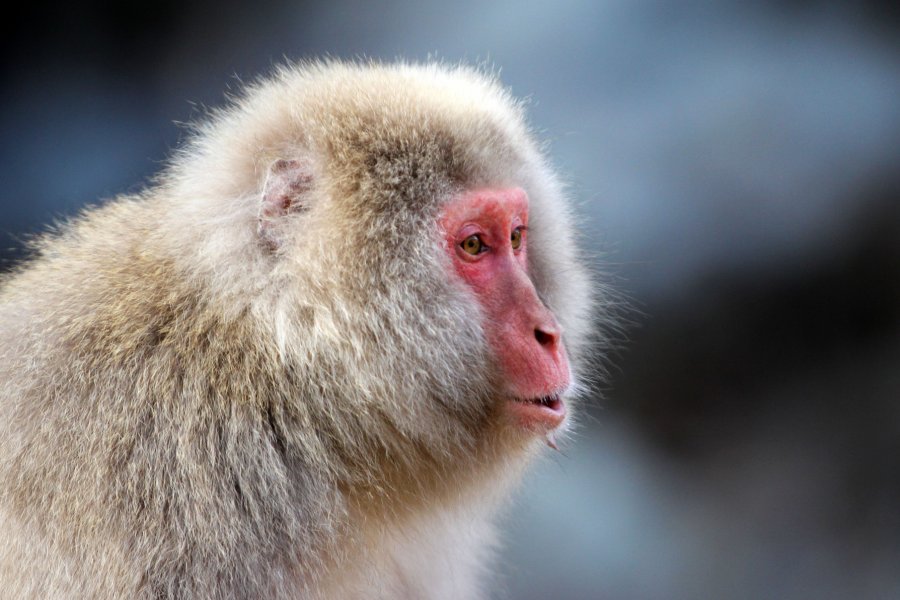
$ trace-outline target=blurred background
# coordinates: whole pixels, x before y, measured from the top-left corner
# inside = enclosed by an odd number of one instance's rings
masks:
[[[460,60],[496,65],[515,95],[531,98],[530,115],[578,203],[587,251],[630,299],[630,320],[602,391],[591,402],[574,436],[529,475],[508,516],[496,598],[530,599],[815,598],[900,598],[900,13],[893,2],[804,0],[747,3],[586,0],[415,3],[391,1],[110,3],[86,0],[62,5],[21,3],[4,17],[0,62],[0,271],[23,256],[21,239],[92,201],[141,188],[186,133],[179,125],[222,103],[224,94],[286,59],[322,56]]]

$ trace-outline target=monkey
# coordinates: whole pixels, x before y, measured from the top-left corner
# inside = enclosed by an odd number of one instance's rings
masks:
[[[33,255],[2,278],[0,297],[0,598],[310,598],[483,598],[494,581],[490,564],[500,542],[494,522],[530,460],[569,429],[587,379],[598,289],[578,246],[570,200],[526,120],[525,107],[485,68],[449,64],[333,60],[282,64],[192,126],[189,137],[145,189],[94,206],[33,242]]]

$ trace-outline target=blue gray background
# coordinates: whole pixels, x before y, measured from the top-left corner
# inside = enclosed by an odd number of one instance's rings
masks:
[[[531,123],[551,141],[550,152],[578,201],[583,239],[597,263],[631,299],[630,323],[602,393],[592,400],[574,438],[531,473],[505,520],[507,536],[496,597],[529,599],[816,598],[900,598],[900,29],[898,12],[891,2],[669,2],[646,0],[586,0],[417,3],[338,0],[327,2],[104,3],[91,0],[63,5],[19,6],[5,17],[0,52],[0,270],[23,257],[21,239],[93,201],[141,188],[185,134],[182,123],[223,102],[223,94],[284,60],[320,56],[458,60],[494,65],[515,94],[530,98]]]

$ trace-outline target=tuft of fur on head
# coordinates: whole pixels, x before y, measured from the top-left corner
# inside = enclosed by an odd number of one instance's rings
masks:
[[[576,380],[582,371],[591,331],[593,286],[574,243],[569,201],[526,126],[521,106],[491,76],[465,66],[333,62],[288,65],[248,88],[226,108],[212,113],[149,189],[90,210],[38,245],[38,255],[3,283],[0,300],[0,468],[0,510],[40,536],[80,574],[107,560],[137,577],[127,591],[113,575],[82,591],[103,595],[134,591],[167,596],[271,589],[273,597],[285,590],[259,579],[276,565],[311,582],[341,560],[334,541],[355,535],[351,520],[362,517],[377,530],[388,522],[420,519],[422,507],[453,506],[501,488],[496,482],[516,473],[535,447],[497,424],[492,361],[486,350],[474,300],[450,276],[435,222],[440,209],[456,192],[481,187],[522,187],[530,198],[529,267],[537,291],[560,321]],[[271,163],[287,159],[307,164],[312,176],[306,210],[282,217],[277,250],[259,242],[259,200]],[[140,566],[115,556],[148,557]],[[170,589],[173,571],[183,588]],[[76,523],[68,532],[53,523]]]

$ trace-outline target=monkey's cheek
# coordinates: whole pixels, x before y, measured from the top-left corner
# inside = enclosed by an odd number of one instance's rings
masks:
[[[506,402],[506,411],[514,425],[522,429],[539,435],[543,435],[553,431],[564,423],[567,412],[566,405],[560,396],[554,396],[531,400],[511,399]]]

